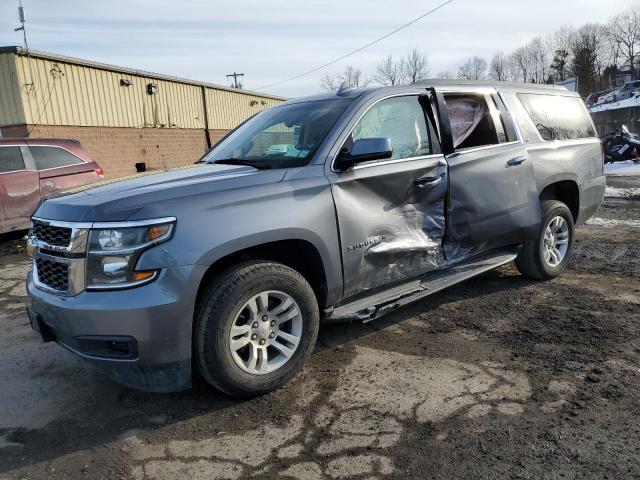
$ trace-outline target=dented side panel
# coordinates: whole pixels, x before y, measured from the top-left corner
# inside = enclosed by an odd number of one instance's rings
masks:
[[[443,156],[435,155],[429,157],[361,166],[350,171],[332,175],[332,190],[337,212],[343,259],[344,277],[344,297],[348,297],[374,288],[411,278],[442,267],[444,260],[441,247],[445,226],[445,201],[447,190],[447,166]]]

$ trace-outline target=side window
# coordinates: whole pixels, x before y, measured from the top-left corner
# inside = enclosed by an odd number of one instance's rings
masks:
[[[588,113],[580,97],[571,97],[556,95],[534,94],[518,94],[518,97],[527,111],[542,138],[546,141],[591,138],[596,137],[596,133]]]
[[[537,129],[535,127],[527,111],[514,93],[505,92],[503,94],[517,123],[525,143],[539,143],[541,139]]]
[[[38,146],[29,146],[30,150],[36,166],[37,170],[43,170],[84,163],[82,160],[64,149],[56,147]]]
[[[431,154],[431,145],[429,131],[423,109],[417,96],[403,96],[385,99],[373,105],[358,122],[352,131],[350,139],[346,142],[345,147],[349,148],[354,141],[364,138],[390,138],[393,152],[391,159],[403,159],[423,156]]]
[[[444,94],[446,106],[450,120],[454,145],[457,150],[484,146],[495,145],[501,143],[492,112],[492,108],[496,109],[495,104],[490,107],[485,96],[480,94]],[[501,127],[503,138],[506,139],[503,127]]]
[[[20,147],[9,146],[7,147],[0,147],[0,173],[5,173],[9,172],[25,170],[25,165],[20,148]]]

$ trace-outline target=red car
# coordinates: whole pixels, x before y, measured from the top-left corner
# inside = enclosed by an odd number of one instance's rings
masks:
[[[0,139],[0,233],[29,228],[30,217],[42,199],[56,191],[98,181],[103,178],[104,171],[86,152],[78,141],[59,139],[19,138]]]

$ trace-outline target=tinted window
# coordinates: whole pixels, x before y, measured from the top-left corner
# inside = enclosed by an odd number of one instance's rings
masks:
[[[25,166],[21,152],[19,147],[0,147],[0,173],[10,172],[15,171],[21,170],[25,170]]]
[[[400,159],[417,157],[431,154],[429,134],[423,109],[417,96],[406,96],[385,99],[373,105],[358,122],[352,131],[351,136],[344,146],[349,150],[353,141],[365,138],[390,138],[393,152],[391,159]]]
[[[506,92],[503,95],[509,106],[512,115],[517,123],[525,143],[538,143],[541,141],[538,131],[534,126],[528,113],[515,94]]]
[[[29,146],[30,150],[38,170],[42,170],[66,166],[82,163],[82,160],[64,149],[56,147],[36,146]]]
[[[554,95],[532,94],[517,94],[531,118],[542,138],[547,141],[589,138],[596,137],[596,133],[588,113],[580,97],[569,97]]]
[[[490,107],[484,95],[474,94],[449,94],[445,96],[446,105],[451,125],[454,147],[459,150],[469,148],[499,144],[500,142]],[[503,141],[507,140],[504,130],[501,130]]]

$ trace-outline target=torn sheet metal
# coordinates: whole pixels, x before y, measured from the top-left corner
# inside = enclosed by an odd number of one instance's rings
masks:
[[[379,287],[388,285],[438,269],[443,265],[444,259],[441,246],[445,227],[445,200],[447,188],[447,167],[443,157],[426,160],[417,168],[391,166],[390,173],[382,175],[376,174],[372,171],[385,166],[357,170],[353,173],[361,177],[335,184],[333,192],[337,210],[343,251],[345,286],[344,296],[348,296]]]

